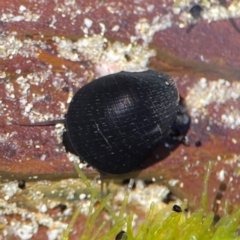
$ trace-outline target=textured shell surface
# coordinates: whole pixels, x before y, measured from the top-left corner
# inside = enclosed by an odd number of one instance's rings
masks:
[[[87,84],[77,91],[70,104],[66,117],[66,123],[67,133],[73,147],[82,160],[84,160],[101,172],[112,174],[123,174],[131,171],[141,164],[149,155],[159,142],[165,138],[169,130],[175,119],[178,108],[179,97],[177,89],[172,79],[166,74],[152,70],[148,70],[143,72],[121,72],[101,77]]]

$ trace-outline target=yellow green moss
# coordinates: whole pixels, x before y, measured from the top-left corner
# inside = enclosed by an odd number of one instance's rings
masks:
[[[133,228],[133,213],[126,215],[124,214],[128,200],[129,194],[127,190],[120,212],[117,214],[113,211],[110,204],[111,194],[103,198],[101,198],[96,190],[91,185],[86,177],[78,167],[77,169],[79,175],[86,185],[91,191],[92,197],[85,229],[79,240],[114,240],[116,235],[122,230],[126,230],[126,234],[122,237],[122,240],[171,240],[181,239],[182,240],[196,240],[200,239],[209,240],[240,240],[240,236],[238,235],[240,216],[240,209],[231,215],[227,214],[220,219],[215,225],[214,222],[214,212],[207,212],[207,184],[212,166],[211,161],[208,166],[204,182],[204,187],[202,197],[202,209],[191,214],[187,214],[185,211],[179,212],[167,212],[164,210],[159,210],[158,206],[154,203],[152,203],[147,215],[146,221],[137,227],[137,233]],[[114,223],[113,227],[101,237],[99,234],[105,225],[104,221],[100,227],[93,234],[92,229],[94,228],[95,222],[102,209],[106,209],[111,217],[111,219]],[[69,235],[74,223],[76,220],[81,209],[79,207],[74,214],[70,223],[63,236],[62,240],[70,240]],[[94,204],[97,200],[100,204],[96,210]],[[181,207],[181,208],[186,210],[187,206],[185,201]]]

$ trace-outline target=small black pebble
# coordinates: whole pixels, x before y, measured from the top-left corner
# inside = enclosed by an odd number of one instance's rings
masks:
[[[182,212],[182,210],[180,206],[176,205],[174,205],[172,209],[173,211],[178,212]]]
[[[147,186],[155,182],[151,180],[144,180],[144,184]]]
[[[127,240],[127,237],[125,231],[124,232],[123,230],[119,232],[115,238],[115,240]]]
[[[58,207],[60,208],[61,212],[62,212],[67,209],[67,206],[64,204],[59,204]]]
[[[167,204],[172,201],[175,201],[176,199],[176,198],[173,194],[172,192],[169,192],[162,201]]]
[[[226,7],[227,5],[227,1],[225,0],[219,0],[219,4],[222,6]]]
[[[24,180],[20,180],[18,183],[18,187],[21,189],[24,189],[26,186],[26,184]]]
[[[215,224],[220,220],[220,216],[216,214],[214,215],[213,224]]]
[[[198,147],[202,145],[200,140],[199,140],[195,142],[195,146]]]
[[[125,58],[128,62],[131,61],[131,57],[127,54],[125,54]]]
[[[200,18],[201,15],[202,7],[199,5],[197,4],[193,6],[189,11],[193,18],[198,19],[196,18]]]

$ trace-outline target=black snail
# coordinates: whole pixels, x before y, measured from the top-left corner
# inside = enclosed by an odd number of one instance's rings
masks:
[[[143,72],[121,72],[105,76],[91,82],[79,89],[74,96],[69,106],[66,116],[66,128],[69,139],[76,153],[84,160],[102,173],[117,174],[123,174],[131,171],[141,164],[148,156],[160,141],[164,139],[175,119],[178,108],[179,97],[177,89],[172,79],[166,74],[152,70],[148,70]]]

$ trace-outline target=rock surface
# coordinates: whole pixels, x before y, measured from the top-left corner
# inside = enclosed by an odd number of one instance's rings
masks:
[[[191,122],[187,136],[188,143],[167,147],[171,153],[161,161],[161,148],[157,149],[142,168],[127,175],[114,177],[106,175],[107,179],[120,178],[153,179],[158,183],[167,185],[176,196],[188,199],[192,208],[199,208],[205,173],[209,161],[214,162],[208,186],[209,208],[219,206],[219,214],[228,200],[233,209],[239,206],[240,200],[240,164],[240,115],[239,111],[240,99],[240,62],[239,58],[240,46],[240,6],[238,1],[212,1],[203,5],[199,18],[195,18],[188,12],[192,6],[186,1],[159,1],[153,0],[129,2],[130,1],[94,0],[85,1],[69,0],[28,2],[12,0],[0,3],[0,96],[0,174],[2,181],[23,179],[27,181],[46,180],[58,180],[77,177],[73,164],[74,156],[66,153],[62,143],[63,124],[52,126],[28,126],[18,125],[51,120],[63,119],[71,98],[78,88],[97,77],[113,72],[124,70],[132,71],[153,68],[167,73],[175,80],[188,112],[183,120]],[[99,174],[93,169],[84,167],[83,171],[88,177],[92,178]],[[214,205],[219,188],[222,196]]]

